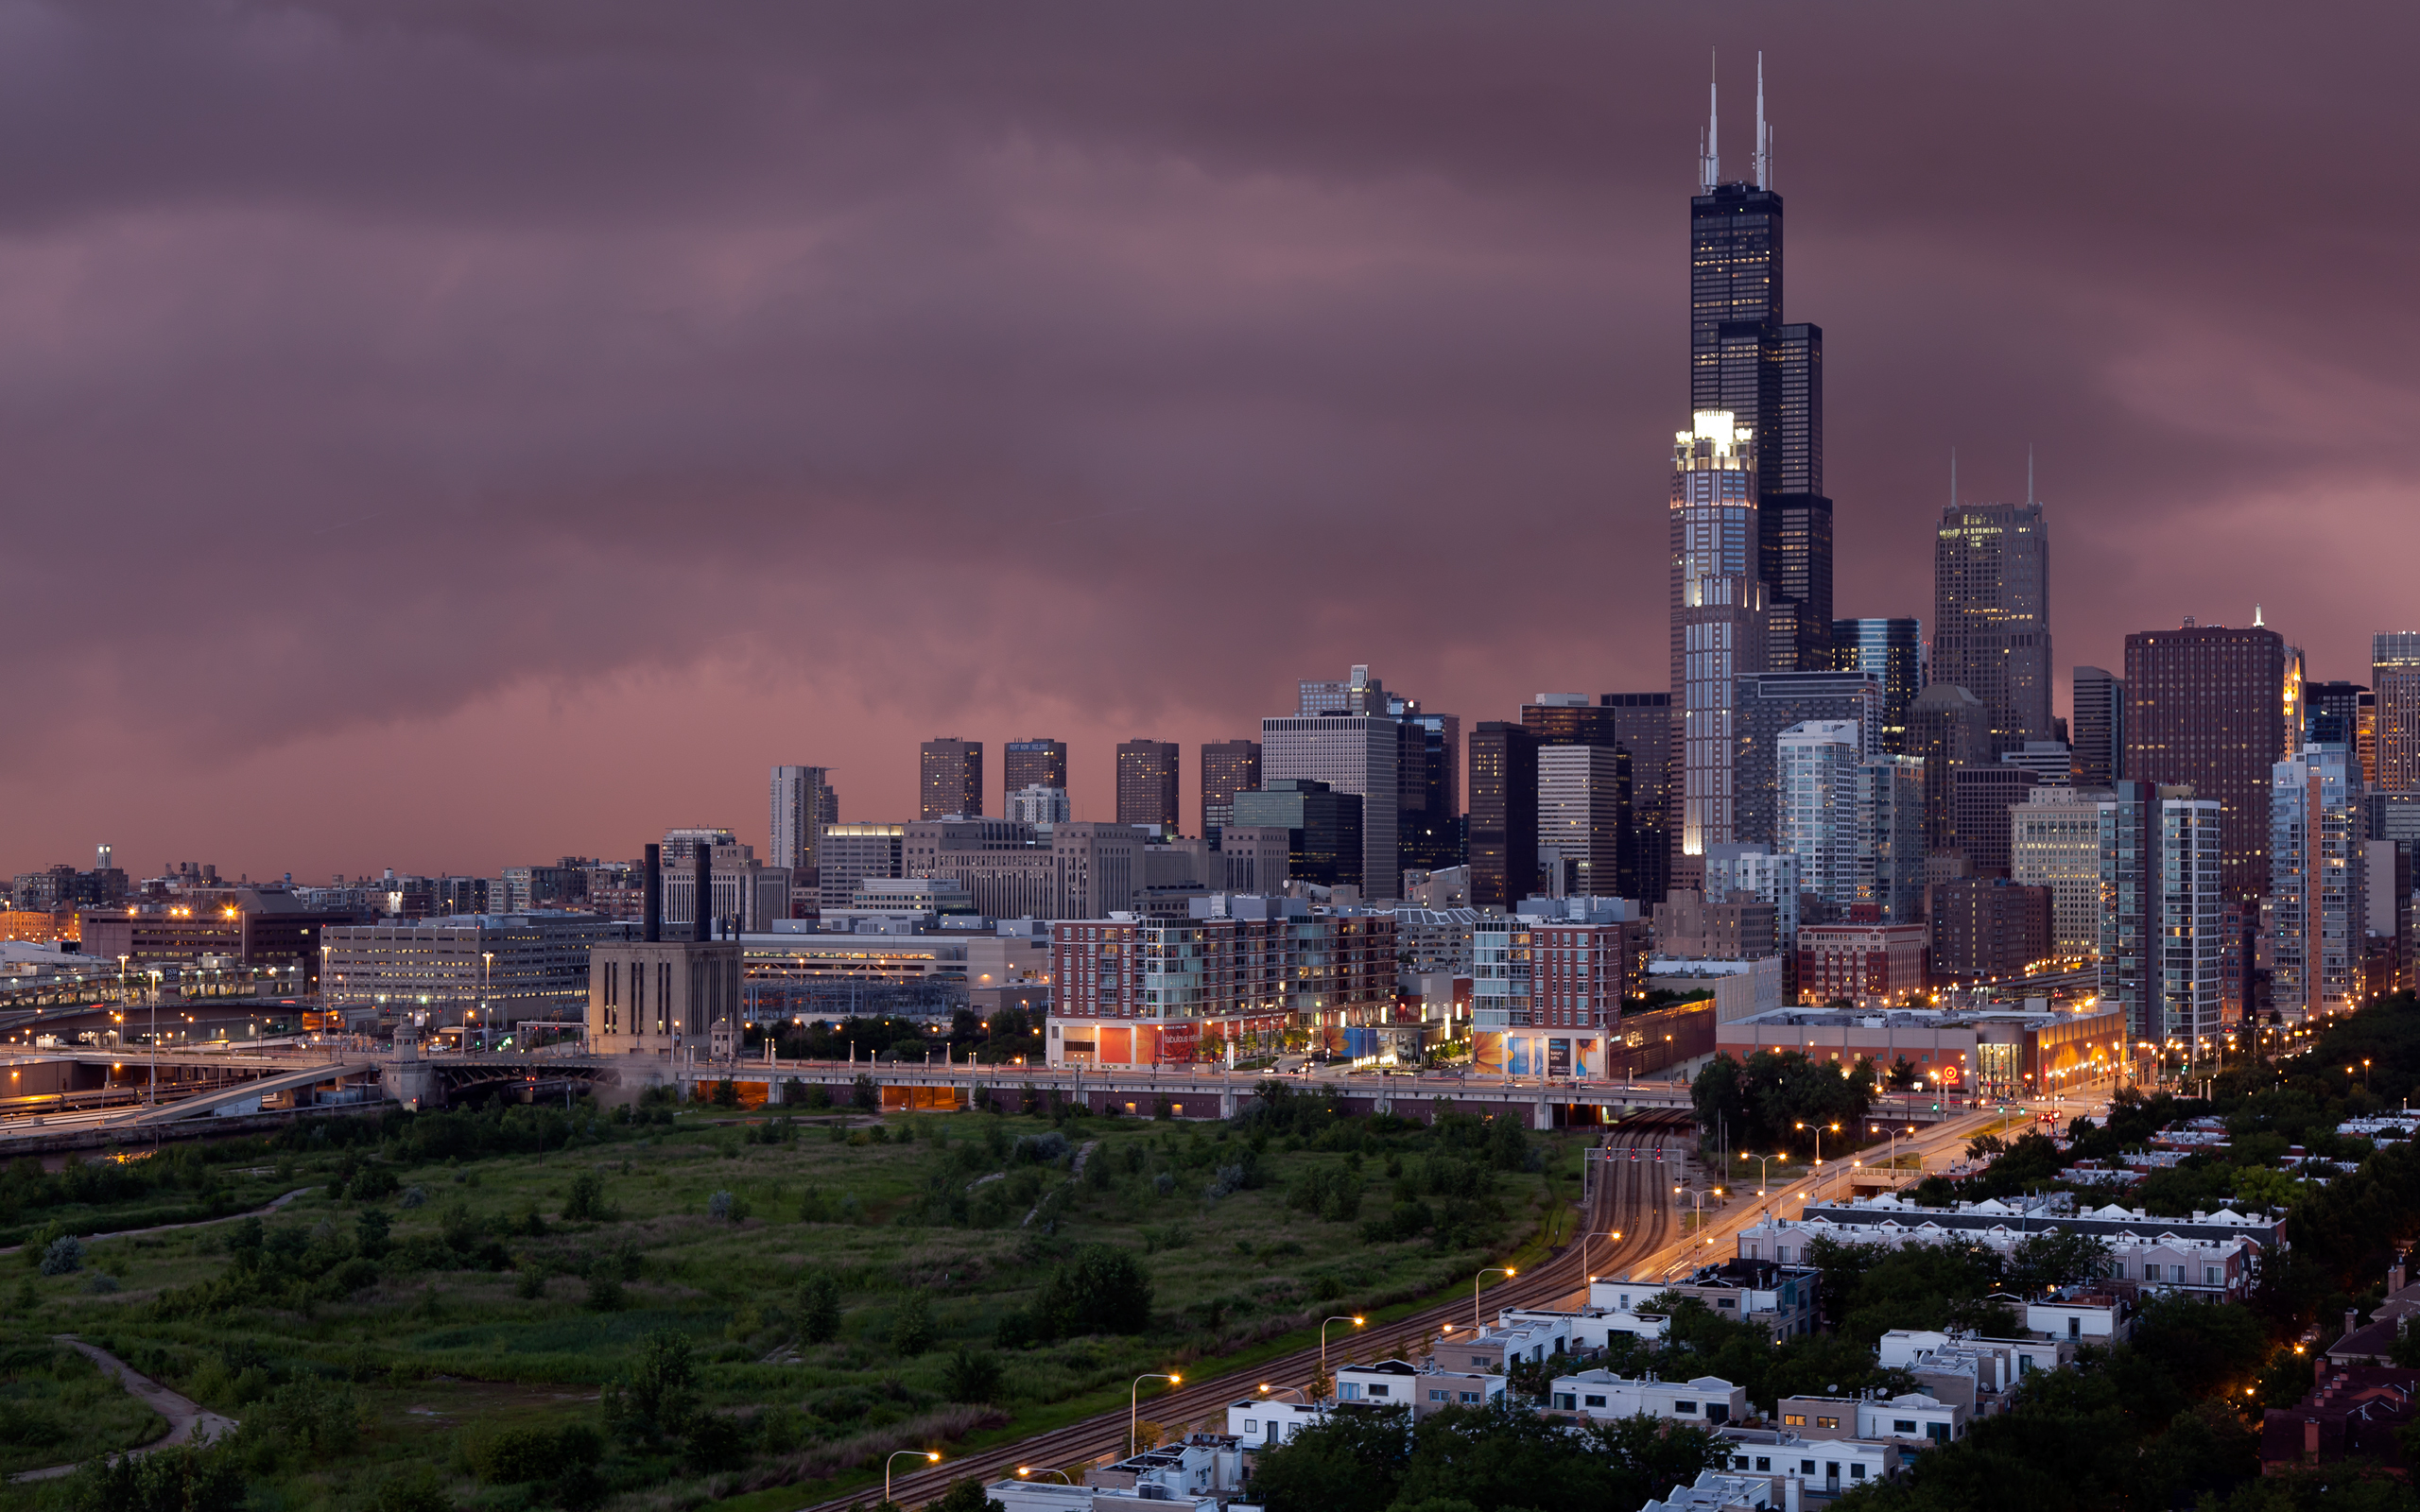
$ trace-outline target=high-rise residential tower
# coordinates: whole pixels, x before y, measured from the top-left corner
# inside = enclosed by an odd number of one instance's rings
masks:
[[[2125,687],[2122,679],[2102,668],[2080,665],[2074,668],[2072,682],[2072,773],[2074,784],[2083,789],[2103,790],[2126,775],[2123,767]]]
[[[2420,632],[2379,632],[2373,636],[2372,682],[2374,696],[2375,785],[2382,790],[2400,793],[2420,792]]]
[[[770,787],[769,866],[793,869],[800,886],[811,885],[820,861],[820,845],[823,827],[838,822],[837,796],[828,780],[828,767],[779,765],[771,768]]]
[[[1860,861],[1865,849],[1858,820],[1858,772],[1867,756],[1864,733],[1855,721],[1811,720],[1792,724],[1776,735],[1777,788],[1775,850],[1795,855],[1800,890],[1819,901],[1824,920],[1844,919],[1858,898]]]
[[[1004,791],[1012,794],[1024,788],[1034,786],[1065,790],[1068,786],[1067,747],[1063,741],[1043,737],[1008,742],[1004,746]]]
[[[1727,411],[1753,438],[1758,485],[1761,574],[1772,611],[1764,625],[1770,636],[1766,664],[1776,670],[1821,670],[1829,664],[1833,566],[1832,503],[1824,493],[1823,334],[1820,326],[1784,322],[1784,205],[1772,187],[1759,67],[1756,140],[1752,174],[1747,180],[1724,182],[1720,169],[1719,120],[1711,115],[1701,156],[1700,192],[1691,201],[1690,405],[1693,412]]]
[[[1754,436],[1726,411],[1698,411],[1692,430],[1676,434],[1669,507],[1672,720],[1677,747],[1678,816],[1670,885],[1694,889],[1703,884],[1702,859],[1708,845],[1737,843],[1733,766],[1737,690],[1740,675],[1766,671],[1765,609]]]
[[[1893,755],[1906,752],[1906,713],[1925,684],[1921,622],[1913,617],[1835,619],[1831,630],[1832,665],[1836,670],[1871,673],[1880,679],[1882,690],[1882,722],[1876,740],[1879,749]]]
[[[1953,504],[1944,509],[1936,534],[1936,589],[1929,679],[1965,688],[1982,703],[1988,715],[1991,756],[2056,738],[2051,713],[2051,642],[2048,617],[2048,544],[2042,505],[2029,504]]]
[[[1924,839],[1928,851],[1957,850],[1955,787],[1960,773],[1989,762],[1989,713],[1968,689],[1936,680],[1910,706],[1907,754],[1922,760],[1925,795],[1923,816]]]
[[[1876,755],[1882,726],[1882,683],[1867,671],[1772,671],[1740,677],[1736,696],[1732,769],[1735,839],[1745,844],[1773,844],[1777,837],[1777,740],[1784,730],[1806,721],[1846,722],[1856,729],[1864,747],[1860,761]]]
[[[2178,630],[2138,632],[2126,638],[2124,772],[2127,780],[2152,784],[2191,784],[2199,799],[2217,802],[2221,817],[2221,884],[2226,901],[2256,900],[2270,885],[2270,792],[2273,765],[2296,748],[2290,744],[2288,647],[2275,630],[2265,627],[2197,627],[2189,623]]]
[[[1537,750],[1537,843],[1542,851],[1550,848],[1576,879],[1569,891],[1582,896],[1617,896],[1620,857],[1629,817],[1629,757],[1616,745],[1568,745],[1542,744]]]
[[[1117,786],[1116,817],[1118,823],[1158,826],[1165,833],[1173,833],[1179,824],[1179,775],[1180,747],[1175,743],[1138,738],[1121,743],[1115,751]]]
[[[1261,747],[1257,741],[1233,740],[1203,743],[1200,748],[1200,799],[1201,807],[1201,833],[1205,839],[1215,838],[1232,820],[1234,795],[1260,787]]]
[[[925,742],[920,748],[920,819],[931,820],[952,816],[979,818],[983,811],[982,743],[946,737]]]
[[[2357,761],[2347,745],[2313,744],[2273,766],[2270,817],[2272,1005],[2285,1022],[2294,1023],[2351,1010],[2360,1005],[2367,928],[2363,795]]]
[[[2112,798],[2097,805],[2101,830],[2101,895],[2099,981],[2101,1005],[2124,1012],[2135,1040],[2164,1047],[2172,1042],[2196,1057],[2220,1047],[2222,1028],[2222,814],[2219,801],[2196,797],[2190,785],[2155,785],[2125,779],[2115,785]]]

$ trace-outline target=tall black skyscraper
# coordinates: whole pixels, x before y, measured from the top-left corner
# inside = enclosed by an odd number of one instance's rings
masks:
[[[1691,200],[1691,411],[1726,410],[1753,432],[1757,472],[1761,571],[1771,612],[1766,665],[1773,671],[1829,669],[1833,564],[1832,503],[1823,492],[1823,332],[1817,325],[1784,323],[1784,205],[1771,187],[1770,133],[1764,119],[1760,64],[1753,179],[1725,184],[1720,179],[1716,122],[1711,116],[1701,162],[1701,193]]]

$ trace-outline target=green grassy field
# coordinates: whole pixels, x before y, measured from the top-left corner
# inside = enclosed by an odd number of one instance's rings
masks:
[[[1476,1265],[1550,1228],[1577,1188],[1576,1162],[1556,1140],[1467,1120],[1425,1125],[1332,1118],[1307,1102],[1261,1126],[960,1113],[792,1122],[712,1108],[515,1109],[315,1125],[263,1158],[268,1178],[314,1188],[270,1218],[92,1241],[81,1271],[43,1278],[28,1246],[23,1280],[0,1295],[22,1332],[78,1332],[246,1427],[236,1447],[257,1512],[375,1505],[382,1512],[433,1512],[435,1505],[683,1507],[715,1500],[775,1509],[857,1481],[887,1449],[989,1442],[1122,1404],[1133,1374],[1276,1353],[1333,1312],[1373,1313],[1466,1286]],[[1098,1245],[1150,1283],[1149,1318],[1121,1332],[1075,1273]],[[0,1492],[17,1504],[69,1504],[65,1483]],[[1348,1359],[1398,1346],[1381,1324],[1339,1346]],[[188,1184],[239,1179],[187,1153]],[[176,1192],[127,1194],[128,1205],[174,1207]],[[40,1239],[58,1205],[18,1213]],[[108,1228],[106,1201],[76,1214]]]

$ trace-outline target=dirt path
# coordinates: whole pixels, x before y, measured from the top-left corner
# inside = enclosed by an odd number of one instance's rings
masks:
[[[211,1218],[128,1230],[120,1230],[78,1236],[87,1245],[109,1239],[146,1235],[236,1221],[248,1217],[265,1217],[272,1214],[315,1188],[305,1186],[286,1193],[255,1210]],[[0,1255],[18,1253],[24,1246],[20,1245],[0,1247]]]
[[[170,1428],[164,1436],[126,1453],[138,1455],[182,1445],[199,1435],[208,1440],[232,1432],[237,1425],[236,1421],[214,1413],[132,1369],[108,1352],[70,1335],[57,1335],[56,1339],[88,1357],[129,1392],[167,1421]],[[61,1478],[78,1468],[74,1463],[24,1471],[9,1478],[13,1484]]]

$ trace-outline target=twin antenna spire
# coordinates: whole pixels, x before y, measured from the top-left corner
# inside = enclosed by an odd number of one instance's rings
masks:
[[[1720,182],[1719,141],[1719,99],[1717,79],[1709,77],[1709,122],[1702,140],[1700,159],[1702,193],[1712,194]],[[1772,173],[1771,129],[1765,118],[1761,60],[1761,52],[1757,53],[1756,120],[1754,145],[1752,152],[1753,180],[1755,188],[1770,189]],[[1710,73],[1713,56],[1710,50]]]

